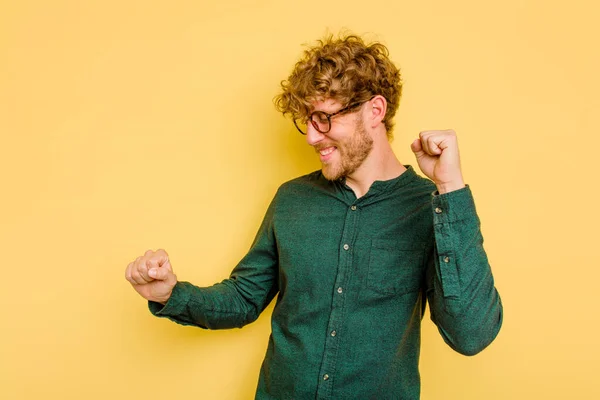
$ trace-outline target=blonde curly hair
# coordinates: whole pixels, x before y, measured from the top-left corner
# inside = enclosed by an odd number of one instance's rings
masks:
[[[274,98],[276,109],[286,115],[291,116],[293,120],[307,119],[312,111],[312,104],[316,101],[331,99],[337,101],[344,107],[350,104],[364,102],[376,95],[382,95],[387,100],[387,111],[383,121],[387,131],[388,138],[392,139],[393,118],[398,108],[402,90],[401,71],[390,61],[387,47],[377,42],[366,44],[361,37],[351,34],[342,34],[336,38],[331,34],[318,41],[316,45],[305,50],[303,57],[298,61],[288,79],[281,82],[282,92]]]

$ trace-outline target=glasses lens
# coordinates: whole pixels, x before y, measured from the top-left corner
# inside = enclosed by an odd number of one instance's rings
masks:
[[[330,121],[325,112],[317,111],[318,112],[314,112],[311,116],[311,121],[316,130],[322,133],[326,133],[329,132],[330,128]]]

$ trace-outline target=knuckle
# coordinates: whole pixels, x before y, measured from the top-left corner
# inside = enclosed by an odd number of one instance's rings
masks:
[[[155,253],[151,250],[147,250],[144,254],[145,257],[150,257]]]
[[[138,273],[136,273],[134,277],[135,280],[137,284],[143,284],[147,283],[147,281],[142,274]]]

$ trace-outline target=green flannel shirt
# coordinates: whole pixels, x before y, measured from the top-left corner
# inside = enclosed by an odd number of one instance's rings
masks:
[[[420,395],[419,359],[421,322],[428,299],[432,318],[447,345],[462,354],[473,355],[485,348],[497,336],[502,320],[502,307],[484,249],[479,220],[469,187],[440,195],[431,181],[417,175],[410,165],[407,170],[395,179],[375,182],[364,196],[357,198],[343,180],[330,183],[318,171],[283,184],[270,205],[251,248],[226,280],[209,287],[199,288],[187,282],[178,282],[166,305],[149,302],[150,311],[157,316],[166,317],[178,323],[212,329],[241,327],[255,320],[275,296],[276,302],[272,315],[272,329],[256,392],[256,399],[418,399]]]

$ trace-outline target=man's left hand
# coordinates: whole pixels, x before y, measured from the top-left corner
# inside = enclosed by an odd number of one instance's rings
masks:
[[[440,194],[460,189],[465,187],[462,175],[459,152],[456,134],[453,130],[430,130],[420,132],[419,137],[411,144],[411,148],[415,155],[419,166],[422,172],[435,183]]]

